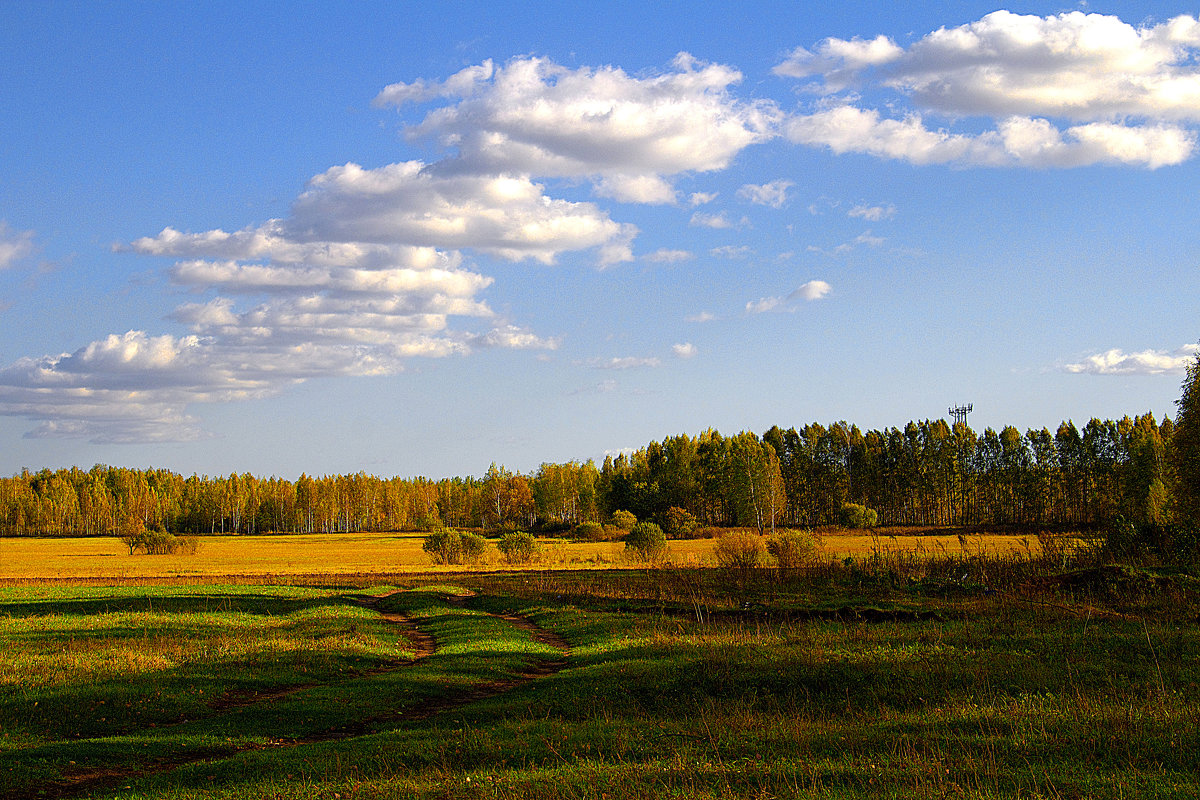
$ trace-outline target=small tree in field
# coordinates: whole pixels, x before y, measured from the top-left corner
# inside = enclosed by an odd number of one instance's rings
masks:
[[[635,525],[625,539],[625,547],[626,553],[633,553],[642,561],[652,562],[662,560],[667,555],[667,542],[665,534],[658,525],[650,522],[640,522]]]
[[[141,546],[143,538],[146,532],[146,528],[143,521],[140,517],[130,516],[121,521],[119,532],[119,537],[124,544],[129,548],[129,554],[134,555],[136,548]]]
[[[524,564],[533,561],[538,553],[537,542],[532,534],[521,532],[515,532],[504,535],[498,544],[498,548],[508,564]]]

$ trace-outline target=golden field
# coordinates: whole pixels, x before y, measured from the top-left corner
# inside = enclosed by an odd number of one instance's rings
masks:
[[[421,548],[423,533],[362,533],[273,536],[201,536],[199,550],[193,555],[131,555],[118,538],[0,538],[0,581],[19,581],[31,579],[85,579],[123,581],[150,578],[202,579],[229,576],[262,578],[304,575],[359,575],[459,571],[465,568],[435,566]],[[1007,554],[1038,550],[1037,539],[1009,535],[973,534],[962,538],[954,535],[896,536],[834,533],[823,536],[822,559],[861,557],[877,550],[920,553],[935,556],[967,553]],[[579,542],[541,538],[542,558],[534,567],[566,569],[628,565],[621,542]],[[680,565],[714,564],[712,539],[669,541],[670,559]],[[487,569],[524,568],[505,565],[493,549]]]

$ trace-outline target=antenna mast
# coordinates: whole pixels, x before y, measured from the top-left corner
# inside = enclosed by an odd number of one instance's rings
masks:
[[[973,409],[973,404],[967,404],[949,408],[948,412],[953,418],[955,424],[966,424],[967,416]]]

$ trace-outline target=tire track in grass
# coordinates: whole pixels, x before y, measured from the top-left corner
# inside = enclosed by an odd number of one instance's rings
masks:
[[[374,732],[374,727],[383,722],[420,722],[478,701],[494,697],[534,681],[556,674],[568,664],[571,653],[570,645],[560,636],[517,614],[500,614],[482,611],[486,615],[503,621],[528,633],[533,641],[555,649],[560,655],[548,658],[540,656],[507,679],[483,683],[450,697],[429,700],[364,719],[352,725],[340,726],[321,733],[290,739],[276,739],[267,744],[245,745],[216,758],[202,754],[160,761],[139,770],[124,772],[108,768],[75,773],[58,784],[41,787],[37,797],[64,800],[86,797],[100,791],[116,789],[124,783],[169,772],[192,764],[215,763],[245,752],[345,740]],[[367,672],[362,677],[408,668],[435,654],[438,648],[437,640],[407,615],[381,608],[382,599],[405,590],[398,590],[382,595],[353,596],[352,601],[377,612],[385,622],[397,627],[413,648],[414,656],[408,662]],[[270,693],[227,698],[212,707],[222,714],[255,705],[270,703],[307,689],[326,684],[308,684]],[[464,608],[474,592],[461,595],[448,595],[447,600],[455,607]]]

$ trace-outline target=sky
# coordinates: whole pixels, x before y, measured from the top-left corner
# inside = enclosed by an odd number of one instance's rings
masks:
[[[482,475],[492,462],[527,473],[545,462],[597,459],[681,433],[756,431],[846,420],[868,430],[945,417],[949,407],[970,402],[972,428],[1039,428],[1140,414],[1171,415],[1200,333],[1200,9],[1158,2],[857,4],[637,2],[417,2],[0,3],[0,474],[98,463],[208,474]]]

